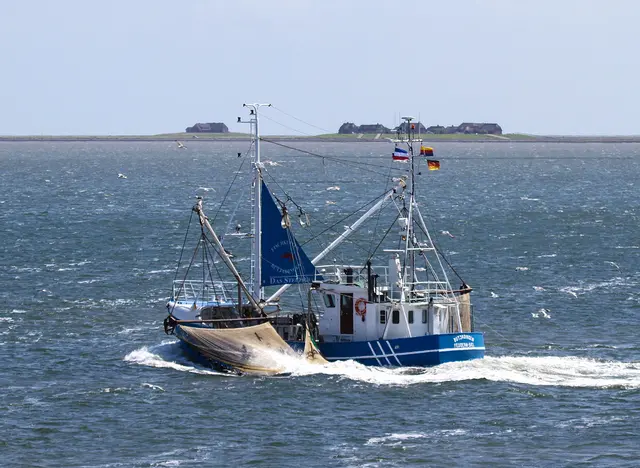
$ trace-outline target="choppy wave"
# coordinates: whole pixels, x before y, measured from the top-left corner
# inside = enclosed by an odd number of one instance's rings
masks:
[[[615,277],[609,280],[595,283],[580,282],[578,285],[572,286],[567,286],[559,288],[559,292],[564,292],[573,295],[574,297],[585,294],[598,289],[607,288],[613,288],[623,286],[633,286],[638,283],[630,278]]]

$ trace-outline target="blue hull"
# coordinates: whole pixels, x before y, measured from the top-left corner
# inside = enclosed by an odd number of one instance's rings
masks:
[[[483,358],[485,353],[484,337],[482,333],[473,332],[423,336],[370,341],[329,343],[325,342],[318,343],[318,347],[324,357],[329,361],[354,360],[365,365],[376,366],[432,366],[448,362],[463,361]],[[297,342],[288,342],[294,349],[302,351],[304,344]]]

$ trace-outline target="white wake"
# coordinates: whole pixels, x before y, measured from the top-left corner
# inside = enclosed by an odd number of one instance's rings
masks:
[[[224,374],[200,367],[192,363],[185,358],[180,351],[178,342],[174,341],[168,341],[155,346],[139,348],[129,353],[124,357],[124,361],[145,366],[160,368],[166,368],[184,372],[207,375],[233,375],[231,374]]]
[[[477,360],[449,363],[427,368],[415,367],[395,368],[371,367],[352,361],[333,362],[325,365],[311,364],[301,356],[295,357],[278,354],[277,359],[284,369],[283,374],[288,377],[301,378],[317,375],[332,376],[377,385],[394,385],[403,386],[419,384],[433,384],[477,380],[486,380],[496,382],[510,382],[528,385],[593,388],[640,388],[640,362],[605,361],[579,357],[558,357],[554,356],[536,357],[487,357]],[[184,357],[177,342],[171,341],[154,346],[140,348],[126,355],[124,360],[136,364],[147,366],[206,375],[235,375],[216,372],[196,365]]]
[[[477,380],[487,380],[497,382],[510,382],[530,385],[595,388],[640,388],[640,363],[608,361],[601,361],[578,357],[552,357],[487,357],[478,360],[450,363],[428,368],[390,368],[368,367],[353,361],[334,362],[324,366],[310,365],[301,360],[287,369],[294,376],[303,376],[317,374],[325,374],[378,385],[410,385],[428,383],[438,383]]]

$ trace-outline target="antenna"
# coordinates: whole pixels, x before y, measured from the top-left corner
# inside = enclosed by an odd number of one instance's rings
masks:
[[[252,293],[254,298],[258,301],[264,300],[264,290],[261,286],[261,263],[262,254],[261,250],[262,224],[261,210],[262,206],[262,174],[261,170],[263,167],[260,156],[260,140],[258,116],[258,111],[260,107],[271,107],[271,104],[261,103],[245,104],[242,106],[250,109],[250,119],[247,121],[238,120],[242,123],[247,123],[251,124],[253,157],[252,171],[254,176],[252,198],[252,206],[254,213],[253,218],[252,235],[251,263],[252,267],[251,271]]]

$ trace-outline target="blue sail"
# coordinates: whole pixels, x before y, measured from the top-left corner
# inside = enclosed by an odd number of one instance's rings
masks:
[[[265,183],[262,182],[261,194],[262,200],[262,233],[261,248],[262,252],[261,267],[261,286],[274,286],[288,284],[309,283],[314,280],[315,268],[291,232],[281,226],[282,213],[276,204]]]

